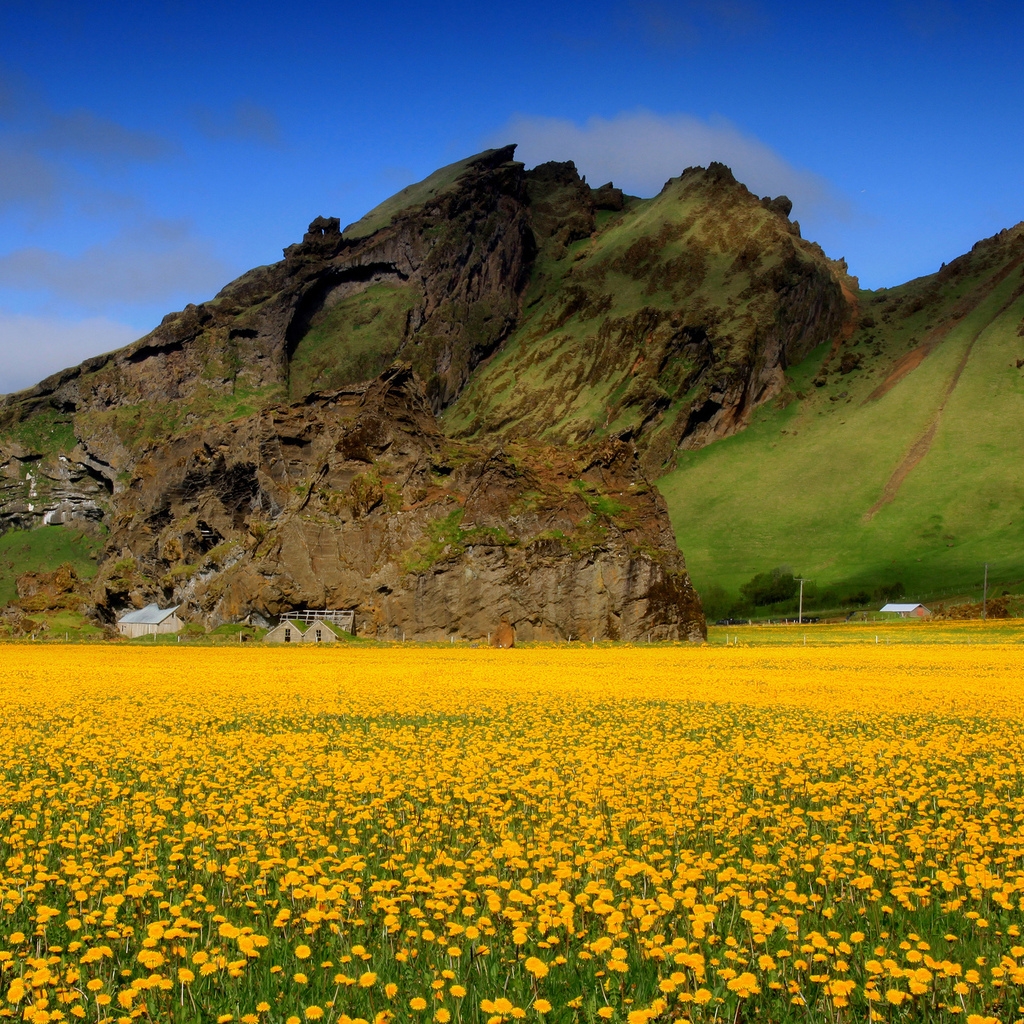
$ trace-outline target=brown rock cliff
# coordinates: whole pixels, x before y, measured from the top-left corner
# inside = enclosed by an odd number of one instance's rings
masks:
[[[359,633],[406,639],[483,638],[504,618],[520,639],[636,638],[703,639],[705,628],[699,602],[677,551],[663,500],[643,479],[632,446],[613,440],[571,451],[528,445],[498,447],[449,442],[438,429],[422,385],[409,368],[398,366],[366,385],[312,396],[302,403],[275,407],[242,420],[187,435],[143,453],[113,515],[108,554],[97,583],[95,602],[108,619],[123,605],[159,600],[185,603],[188,614],[211,625],[247,617],[264,622],[296,607],[355,607]]]

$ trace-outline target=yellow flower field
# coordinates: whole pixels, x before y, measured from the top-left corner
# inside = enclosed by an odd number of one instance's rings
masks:
[[[0,1017],[29,1021],[378,1022],[646,1021],[1015,1021],[1024,1019],[1024,696],[1019,647],[534,648],[526,650],[113,648],[10,645],[0,651]]]

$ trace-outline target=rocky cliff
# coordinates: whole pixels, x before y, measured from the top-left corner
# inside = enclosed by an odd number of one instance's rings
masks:
[[[746,427],[756,409],[784,391],[786,370],[823,342],[835,343],[852,330],[855,308],[845,264],[827,259],[819,247],[802,239],[787,197],[755,197],[721,163],[687,170],[652,200],[638,200],[609,189],[590,191],[570,164],[545,165],[531,172],[527,190],[538,253],[518,324],[494,357],[477,372],[444,417],[447,428],[456,436],[542,437],[571,444],[595,437],[625,437],[637,443],[650,474],[660,475],[680,451],[698,448]]]
[[[301,242],[287,247],[282,262],[249,271],[208,301],[168,315],[154,331],[130,346],[83,362],[3,401],[0,416],[8,425],[45,410],[75,413],[184,402],[181,417],[187,427],[220,401],[242,393],[257,402],[371,378],[401,354],[425,380],[434,408],[441,408],[456,396],[476,363],[499,343],[516,321],[519,296],[533,256],[522,165],[512,161],[513,145],[448,167],[404,196],[393,215],[375,212],[342,232],[337,218],[316,217]]]
[[[112,517],[107,559],[95,585],[95,605],[108,620],[118,609],[155,600],[185,604],[189,616],[212,625],[245,618],[262,623],[296,607],[355,607],[359,633],[409,639],[483,638],[506,619],[521,639],[614,638],[702,639],[704,618],[673,539],[663,501],[641,476],[632,446],[614,440],[569,451],[534,445],[491,446],[451,441],[440,432],[422,384],[409,367],[395,366],[370,383],[314,395],[297,404],[275,406],[245,418],[191,432],[141,452]]]

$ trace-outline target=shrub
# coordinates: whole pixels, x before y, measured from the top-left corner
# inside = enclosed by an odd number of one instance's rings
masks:
[[[875,595],[878,600],[884,603],[898,600],[903,597],[906,591],[902,582],[898,581],[890,584],[881,586],[876,589]]]
[[[756,606],[767,606],[791,599],[797,595],[800,584],[791,572],[785,572],[779,567],[768,572],[757,574],[747,583],[740,586],[740,592],[745,598]]]
[[[728,616],[733,602],[728,592],[719,584],[713,583],[702,589],[700,595],[705,616],[710,622]]]

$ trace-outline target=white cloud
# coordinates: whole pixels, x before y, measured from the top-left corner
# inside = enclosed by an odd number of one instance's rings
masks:
[[[33,212],[48,211],[53,208],[58,192],[57,183],[60,175],[54,167],[31,150],[10,144],[0,137],[0,212],[10,207],[23,206],[30,208]]]
[[[729,165],[738,179],[759,195],[788,195],[795,203],[795,215],[824,214],[846,216],[846,204],[827,181],[814,173],[792,166],[767,145],[723,119],[702,120],[686,114],[661,115],[641,110],[609,118],[592,117],[582,125],[564,119],[517,115],[491,140],[493,145],[518,141],[517,157],[529,167],[550,160],[572,160],[593,186],[611,180],[628,193],[649,197],[659,192],[668,179],[677,176],[687,167],[718,161]]]
[[[175,153],[175,144],[160,135],[127,127],[87,109],[80,108],[64,112],[52,108],[43,95],[22,80],[13,78],[0,69],[0,211],[21,208],[35,217],[57,215],[76,202],[90,197],[97,189],[87,170],[124,168],[137,163],[153,163]]]
[[[41,149],[67,153],[71,155],[112,162],[157,161],[173,152],[173,146],[161,136],[128,128],[85,109],[78,109],[66,114],[50,112],[42,129],[28,138]]]
[[[217,291],[230,274],[229,268],[215,256],[207,242],[194,236],[185,222],[152,219],[122,232],[111,241],[91,246],[75,256],[32,246],[0,256],[0,287],[39,292],[98,311],[113,303],[137,305],[172,301],[181,297],[201,299]]]
[[[9,313],[0,310],[0,394],[24,389],[60,370],[77,364],[88,357],[113,350],[129,343],[139,336],[138,329],[100,317],[77,320]]]

